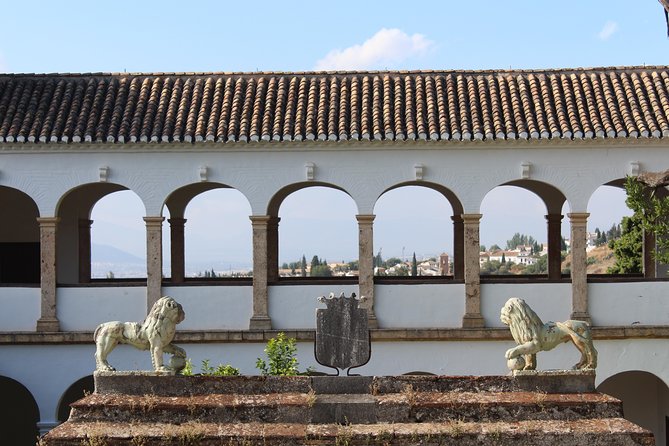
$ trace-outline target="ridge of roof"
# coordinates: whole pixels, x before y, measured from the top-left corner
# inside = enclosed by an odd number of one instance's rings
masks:
[[[659,65],[632,65],[630,66],[612,66],[545,68],[493,69],[434,69],[398,70],[338,70],[316,71],[212,71],[157,72],[68,72],[34,73],[23,72],[17,73],[0,73],[0,77],[15,78],[78,78],[101,77],[161,77],[170,76],[179,77],[234,76],[251,77],[274,76],[292,76],[309,77],[332,76],[399,75],[453,75],[476,76],[503,75],[552,74],[563,74],[613,71],[618,72],[634,72],[664,70],[669,70],[669,66]]]

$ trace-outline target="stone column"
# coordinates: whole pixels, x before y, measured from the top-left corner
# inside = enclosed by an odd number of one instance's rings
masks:
[[[185,276],[185,250],[184,227],[187,220],[183,218],[174,217],[167,220],[170,225],[170,232],[171,250],[170,254],[171,264],[171,283],[183,283]]]
[[[147,314],[153,305],[162,295],[162,224],[165,217],[144,217],[147,234],[146,244],[147,250]]]
[[[464,279],[464,225],[462,217],[459,215],[455,215],[451,217],[453,224],[453,269],[454,279],[459,280]]]
[[[359,290],[360,296],[364,296],[367,299],[360,306],[368,311],[369,328],[378,328],[378,321],[375,315],[374,306],[374,268],[373,237],[373,222],[376,216],[372,214],[355,215],[358,222],[359,236]]]
[[[89,219],[79,219],[78,227],[79,276],[79,283],[89,283],[91,279],[91,226],[93,221]]]
[[[548,275],[548,279],[559,280],[561,277],[561,220],[563,219],[563,215],[557,214],[549,214],[545,216],[547,223]]]
[[[481,314],[480,268],[480,249],[479,226],[482,214],[462,214],[464,229],[464,269],[465,291],[465,313],[462,324],[463,328],[478,328],[484,326],[484,320]]]
[[[57,318],[56,301],[56,293],[57,289],[56,280],[56,231],[59,217],[45,217],[43,218],[37,218],[40,230],[41,286],[41,313],[36,325],[36,330],[40,332],[49,332],[60,331],[59,322]]]
[[[653,278],[657,277],[657,263],[653,256],[653,253],[656,248],[656,238],[654,233],[650,233],[644,229],[643,233],[642,258],[642,263],[643,273],[645,278]]]
[[[571,265],[572,295],[572,310],[571,319],[584,320],[584,321],[591,322],[588,310],[587,266],[586,239],[587,219],[590,213],[568,213],[571,225],[570,246],[572,260]]]
[[[268,227],[272,218],[271,216],[250,216],[252,224],[253,248],[253,313],[249,325],[250,330],[260,330],[271,329],[271,320],[268,313],[268,264],[269,260],[268,253]]]
[[[267,225],[267,266],[268,284],[277,281],[279,277],[278,271],[279,255],[279,234],[278,229],[280,218],[273,216],[269,218]]]

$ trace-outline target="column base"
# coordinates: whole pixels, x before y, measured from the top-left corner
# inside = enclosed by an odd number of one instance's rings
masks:
[[[369,316],[368,317],[368,328],[371,329],[377,329],[379,328],[378,324],[378,320],[375,315],[371,315]]]
[[[60,332],[60,327],[59,320],[55,318],[40,318],[37,322],[36,327],[36,331],[41,332]]]
[[[249,328],[251,330],[268,330],[272,328],[271,323],[271,319],[266,316],[255,316],[250,319]]]
[[[573,312],[570,317],[570,319],[584,321],[591,325],[592,325],[591,317],[590,317],[589,313],[585,312]]]
[[[479,314],[464,314],[462,321],[462,328],[481,328],[485,327],[485,322],[483,317]]]

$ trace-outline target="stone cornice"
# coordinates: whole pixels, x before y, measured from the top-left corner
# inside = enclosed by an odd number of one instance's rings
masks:
[[[396,329],[371,329],[371,339],[375,342],[410,341],[512,341],[509,330],[505,328],[427,328],[421,329],[400,328]],[[174,342],[183,344],[218,343],[264,343],[281,332],[302,342],[313,342],[315,338],[314,330],[305,329],[301,330],[227,330],[205,331],[178,331]],[[93,332],[2,332],[0,336],[0,345],[46,345],[93,344]],[[605,326],[593,327],[594,340],[651,339],[669,339],[669,325],[651,326]]]

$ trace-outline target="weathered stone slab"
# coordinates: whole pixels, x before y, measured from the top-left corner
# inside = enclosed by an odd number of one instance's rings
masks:
[[[359,367],[367,363],[371,355],[371,348],[367,310],[358,307],[360,301],[353,293],[349,299],[342,293],[338,298],[331,294],[328,298],[322,297],[318,300],[327,304],[327,309],[318,309],[316,316],[317,320],[315,348],[316,359],[319,364],[337,369],[337,375],[340,369],[348,371],[350,368]]]
[[[319,377],[312,377],[312,387],[316,394],[365,394],[370,393],[371,386],[375,377],[367,376],[321,376]]]

